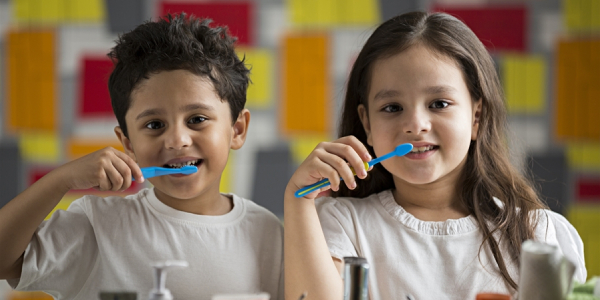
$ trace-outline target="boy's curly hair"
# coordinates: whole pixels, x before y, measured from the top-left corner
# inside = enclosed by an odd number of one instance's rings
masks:
[[[209,78],[222,101],[228,101],[231,110],[232,122],[236,120],[246,101],[246,93],[249,82],[249,71],[244,63],[244,59],[239,59],[234,50],[234,45],[236,38],[229,35],[226,27],[208,27],[212,20],[208,19],[201,19],[182,13],[174,16],[170,14],[156,22],[149,21],[140,25],[130,32],[120,35],[115,46],[108,54],[115,67],[110,76],[108,86],[114,113],[125,136],[129,137],[125,120],[125,116],[131,104],[131,95],[140,81],[162,71],[185,70],[197,75]]]

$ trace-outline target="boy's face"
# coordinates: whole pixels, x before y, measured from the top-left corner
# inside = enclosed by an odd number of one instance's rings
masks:
[[[157,197],[163,201],[175,204],[182,200],[207,199],[218,197],[221,175],[226,165],[230,149],[238,149],[244,144],[249,118],[249,111],[243,110],[236,122],[232,123],[229,103],[220,99],[209,79],[195,75],[185,70],[175,70],[151,74],[149,79],[141,81],[131,95],[131,104],[125,118],[128,130],[129,138],[125,137],[119,127],[114,130],[124,146],[126,153],[136,161],[140,167],[156,166],[161,167],[179,167],[190,164],[198,166],[198,172],[188,175],[170,175],[155,177],[148,180],[154,185]]]

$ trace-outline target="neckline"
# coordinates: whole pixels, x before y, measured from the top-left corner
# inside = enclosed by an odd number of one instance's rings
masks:
[[[144,195],[149,205],[148,205],[153,211],[167,219],[178,222],[189,223],[187,224],[206,226],[224,226],[233,224],[241,220],[246,210],[243,199],[234,194],[222,194],[233,199],[233,209],[224,215],[213,216],[205,215],[200,215],[178,210],[168,206],[158,199],[154,191],[154,187],[151,188],[146,190]]]
[[[417,232],[429,235],[458,235],[472,232],[478,229],[479,227],[474,216],[470,215],[459,219],[449,219],[445,221],[425,221],[418,219],[406,210],[396,202],[390,189],[377,194],[376,195],[386,211],[395,219],[406,227]]]

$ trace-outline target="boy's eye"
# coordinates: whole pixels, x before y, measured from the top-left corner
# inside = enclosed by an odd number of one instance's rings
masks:
[[[430,109],[431,108],[439,109],[447,107],[449,105],[448,102],[447,102],[443,100],[436,100],[430,105]]]
[[[194,116],[196,117],[192,117],[188,122],[188,123],[195,124],[201,123],[207,120],[206,119],[206,118],[199,116]]]
[[[145,127],[149,129],[154,129],[154,130],[163,128],[164,126],[165,125],[161,122],[157,121],[152,121],[148,123],[147,123]]]
[[[392,105],[388,105],[383,108],[383,111],[392,113],[393,112],[397,112],[402,110],[402,109],[399,105],[395,104],[390,104]]]

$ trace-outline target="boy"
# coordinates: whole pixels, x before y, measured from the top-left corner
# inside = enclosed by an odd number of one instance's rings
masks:
[[[244,108],[249,71],[233,52],[234,39],[228,35],[225,28],[209,28],[210,20],[187,19],[184,14],[155,22],[148,22],[121,36],[109,55],[116,66],[108,81],[112,104],[119,124],[114,130],[125,149],[125,154],[109,147],[58,167],[0,209],[0,278],[7,278],[12,286],[20,290],[43,290],[59,299],[98,299],[99,291],[136,291],[140,300],[146,298],[153,285],[152,263],[168,260],[186,260],[190,267],[170,272],[166,283],[176,299],[209,299],[216,293],[270,293],[272,299],[282,298],[282,226],[274,215],[250,201],[237,196],[219,193],[219,183],[231,149],[240,149],[245,140],[251,113]],[[124,190],[131,185],[132,175],[138,183],[144,181],[140,168],[152,166],[177,168],[185,165],[196,165],[199,171],[190,175],[168,175],[147,179],[155,186],[124,198],[87,196],[75,201],[67,211],[57,211],[49,221],[41,221],[70,189]]]

